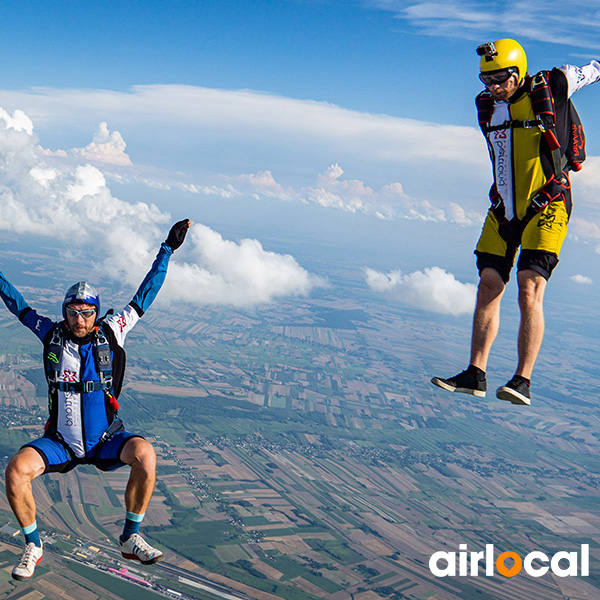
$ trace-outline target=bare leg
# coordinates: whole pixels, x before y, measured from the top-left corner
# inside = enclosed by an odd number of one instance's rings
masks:
[[[132,438],[123,447],[120,458],[124,463],[131,466],[131,471],[125,494],[125,505],[128,512],[139,514],[145,513],[153,493],[156,479],[156,456],[152,444],[141,438]]]
[[[34,523],[36,519],[36,506],[32,490],[32,481],[44,472],[45,466],[42,458],[38,452],[29,446],[18,451],[10,460],[5,473],[6,492],[9,503],[18,522],[21,527],[26,527]]]
[[[476,305],[473,320],[470,363],[484,371],[486,370],[490,350],[498,332],[500,319],[500,302],[505,289],[505,285],[500,275],[495,269],[486,268],[482,271],[478,288]]]
[[[518,362],[516,374],[526,378],[530,379],[543,339],[545,327],[543,308],[543,300],[547,282],[543,276],[532,270],[523,270],[518,273],[519,295],[519,305],[521,313],[521,318],[518,339]]]
[[[125,445],[121,453],[121,460],[132,467],[125,494],[126,512],[142,516],[146,511],[154,489],[156,478],[156,457],[152,444],[141,438],[132,438]],[[153,564],[163,558],[163,553],[149,545],[137,532],[141,521],[135,521],[138,527],[131,529],[133,515],[128,515],[125,521],[125,526],[121,539],[121,553],[124,558],[132,560],[137,560],[146,565]]]

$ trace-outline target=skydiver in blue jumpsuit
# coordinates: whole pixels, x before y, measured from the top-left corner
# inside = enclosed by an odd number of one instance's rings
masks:
[[[86,282],[79,282],[67,290],[63,303],[63,321],[57,322],[40,315],[26,303],[22,295],[0,274],[0,296],[10,311],[44,343],[44,360],[49,389],[49,416],[43,437],[24,445],[10,460],[6,470],[6,495],[25,536],[26,545],[22,557],[11,573],[14,579],[23,580],[31,578],[43,555],[43,544],[37,531],[36,508],[31,482],[40,475],[53,472],[66,473],[79,464],[92,464],[105,472],[129,464],[131,471],[125,494],[126,516],[124,529],[120,539],[122,557],[151,565],[163,558],[163,553],[149,545],[139,534],[139,528],[153,493],[156,476],[156,458],[153,446],[140,435],[127,432],[117,414],[118,402],[125,366],[124,340],[129,332],[153,302],[165,279],[170,256],[181,245],[192,222],[186,219],[173,225],[154,262],[131,302],[119,313],[99,319],[100,303],[98,292]]]

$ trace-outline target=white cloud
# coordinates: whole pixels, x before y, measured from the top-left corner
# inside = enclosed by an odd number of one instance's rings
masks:
[[[111,165],[132,165],[130,158],[125,152],[126,144],[121,134],[117,131],[110,132],[106,122],[101,122],[95,135],[92,142],[83,148],[75,148],[71,150],[71,155],[95,162],[104,163]]]
[[[443,314],[451,314],[456,316],[464,314],[472,314],[475,304],[476,288],[474,284],[460,282],[450,273],[438,267],[431,267],[421,271],[417,271],[407,275],[398,270],[386,274],[369,268],[365,270],[366,281],[369,287],[375,292],[387,294],[403,303],[420,309]]]
[[[101,90],[62,90],[39,88],[27,91],[0,90],[0,105],[23,109],[33,118],[37,131],[41,131],[49,163],[88,160],[102,171],[108,180],[146,185],[156,189],[173,189],[201,195],[230,198],[247,192],[255,198],[276,198],[313,203],[325,207],[372,215],[379,219],[400,217],[471,224],[482,220],[475,215],[489,186],[489,163],[483,137],[478,129],[349,110],[329,103],[294,99],[246,90],[223,90],[173,85],[136,86],[125,92]],[[98,124],[102,124],[91,145],[82,143]],[[337,163],[353,174],[349,178],[332,170]],[[381,174],[392,171],[402,178],[400,183]],[[473,191],[466,194],[462,183],[467,176]],[[56,139],[72,150],[56,149]],[[463,212],[455,210],[450,203],[463,207]],[[114,132],[105,122],[119,130]]]
[[[600,189],[600,157],[596,156],[588,156],[581,171],[576,173],[572,173],[570,177],[574,188],[574,194],[577,204],[577,208],[584,206],[592,208],[595,212],[597,208],[597,200]]]
[[[158,122],[169,140],[188,145],[197,140],[217,139],[222,143],[229,143],[233,138],[239,143],[251,141],[254,148],[264,146],[289,147],[289,140],[293,140],[293,148],[311,148],[313,153],[341,149],[348,155],[364,161],[366,155],[374,162],[396,163],[399,159],[418,162],[428,159],[454,164],[461,163],[470,167],[485,165],[487,161],[481,134],[475,127],[453,126],[385,115],[353,111],[325,102],[294,99],[247,90],[225,90],[177,85],[133,86],[130,91],[89,90],[38,88],[28,91],[0,90],[0,104],[18,107],[30,114],[37,126],[51,124],[55,126],[76,122],[82,127],[89,127],[107,119],[107,112],[115,122],[126,121],[129,129],[154,131]],[[203,133],[189,136],[191,131]]]
[[[326,284],[323,280],[310,274],[299,266],[292,256],[265,251],[259,241],[252,239],[244,239],[237,243],[223,239],[220,234],[203,225],[195,225],[190,232],[193,245],[194,262],[172,265],[169,276],[172,284],[165,296],[175,300],[194,301],[194,296],[200,295],[204,304],[224,304],[238,306],[244,306],[265,303],[282,296],[306,296],[315,287],[321,287]]]
[[[21,110],[18,109],[13,112],[12,115],[5,111],[4,109],[0,108],[0,119],[4,122],[7,129],[12,129],[16,131],[23,131],[30,135],[33,133],[33,123],[29,117]]]
[[[231,184],[228,184],[224,187],[220,187],[213,185],[187,184],[180,181],[170,185],[143,178],[137,178],[136,181],[150,187],[154,187],[167,190],[174,188],[190,193],[211,196],[217,196],[223,198],[232,198],[240,195],[240,192],[234,188]]]
[[[317,175],[317,188],[307,188],[303,192],[309,200],[324,207],[332,207],[341,209],[350,212],[365,211],[366,206],[370,205],[374,195],[373,190],[362,182],[358,180],[348,180],[340,179],[344,171],[337,163],[329,167],[325,173]]]
[[[483,222],[484,216],[477,212],[466,209],[454,202],[450,202],[447,211],[447,220],[462,225],[479,225]]]
[[[569,235],[573,240],[594,245],[597,253],[600,253],[600,230],[597,207],[600,190],[600,157],[594,156],[588,156],[581,171],[570,175],[572,185],[573,211],[569,224]]]
[[[384,185],[377,191],[360,180],[343,178],[344,171],[338,163],[328,166],[324,173],[318,174],[315,186],[302,187],[298,189],[289,186],[285,187],[277,182],[270,171],[262,171],[255,174],[245,174],[231,179],[235,187],[235,194],[252,196],[257,199],[261,197],[272,197],[287,201],[292,200],[316,204],[324,208],[340,210],[353,213],[362,213],[386,220],[397,218],[441,222],[450,222],[462,225],[479,225],[483,220],[483,215],[463,208],[456,203],[450,202],[445,206],[437,207],[425,200],[417,201],[412,199],[405,193],[402,185],[398,182]]]
[[[64,240],[67,251],[101,257],[96,266],[100,275],[109,276],[128,283],[135,289],[150,266],[160,242],[165,239],[172,217],[151,204],[125,202],[112,196],[102,172],[95,166],[88,164],[49,166],[24,115],[11,116],[0,110],[0,229]],[[311,275],[290,256],[265,251],[257,240],[243,240],[238,244],[225,240],[216,232],[203,225],[195,225],[186,244],[175,256],[162,296],[163,301],[168,298],[200,305],[211,303],[247,306],[267,302],[281,296],[306,295],[316,286],[324,285],[323,281]],[[124,149],[120,136],[110,135],[102,125],[96,144]],[[186,257],[192,261],[183,262]]]
[[[570,219],[570,228],[572,233],[580,239],[585,240],[600,240],[600,227],[595,223],[587,219],[575,216]]]
[[[260,171],[255,174],[243,174],[233,178],[233,181],[242,189],[250,190],[250,192],[254,198],[258,199],[261,197],[270,197],[282,200],[292,200],[295,195],[292,189],[286,189],[275,180],[270,170],[264,171]],[[238,194],[242,193],[238,191]]]
[[[413,25],[431,35],[477,39],[494,31],[495,38],[508,37],[596,49],[600,48],[597,35],[600,19],[597,3],[586,0],[570,0],[568,15],[564,10],[565,4],[560,0],[548,0],[541,2],[534,0],[505,0],[499,3],[481,0],[441,2],[406,0],[368,0],[365,4],[394,12],[398,18],[409,21]]]
[[[591,278],[583,275],[577,274],[570,277],[570,280],[578,284],[589,285],[593,284],[593,282]]]

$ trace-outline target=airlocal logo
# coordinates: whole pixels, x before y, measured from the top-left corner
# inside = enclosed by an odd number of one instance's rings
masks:
[[[467,552],[467,544],[459,544],[459,553],[440,551],[436,552],[430,557],[429,568],[432,574],[437,577],[460,576],[479,576],[480,562],[483,561],[486,576],[494,576],[496,571],[506,577],[513,577],[517,575],[523,570],[532,577],[542,577],[550,570],[557,577],[579,576],[589,576],[589,544],[582,544],[580,553],[563,551],[558,552],[551,557],[540,551],[534,551],[528,554],[523,558],[514,551],[504,551],[494,559],[494,544],[487,544],[484,552]],[[458,574],[457,571],[457,557],[458,559]],[[578,574],[578,566],[581,572]]]

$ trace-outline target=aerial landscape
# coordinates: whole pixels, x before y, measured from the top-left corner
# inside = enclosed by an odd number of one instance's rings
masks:
[[[600,253],[600,114],[597,109],[600,75],[597,2],[576,0],[566,15],[563,2],[390,0],[290,0],[42,2],[4,2],[0,96],[0,362],[0,600],[593,600],[600,598],[600,369],[598,365]],[[545,337],[530,381],[515,384],[532,395],[531,407],[498,400],[494,391],[515,374],[520,313],[519,277],[513,269],[501,305],[500,330],[486,364],[487,396],[453,394],[430,383],[467,368],[478,280],[473,251],[488,211],[490,185],[498,173],[492,149],[503,155],[503,127],[531,137],[537,163],[514,176],[540,174],[551,148],[536,113],[494,126],[490,106],[483,136],[473,99],[483,90],[512,89],[542,70],[553,73],[550,100],[572,96],[585,130],[587,161],[571,175],[573,208],[558,265],[545,289],[543,309],[534,320]],[[102,315],[131,301],[173,224],[193,221],[184,243],[174,244],[164,285],[156,271],[142,318],[126,339],[127,367],[118,411],[128,431],[143,434],[157,452],[157,483],[147,513],[124,505],[130,467],[103,472],[88,464],[33,479],[37,522],[20,526],[8,501],[15,480],[4,470],[21,445],[42,436],[50,405],[39,340],[15,318],[11,283],[38,313],[59,321],[67,287],[83,279],[98,289]],[[118,543],[125,516],[164,557],[152,566],[126,559]],[[28,546],[41,554],[29,575],[17,582],[12,569]],[[495,69],[503,40],[524,50],[518,63]],[[95,311],[72,307],[76,319],[91,318]],[[527,226],[553,229],[554,216]],[[75,391],[76,379],[53,392]]]
[[[249,310],[222,309],[150,311],[131,335],[121,414],[129,427],[146,435],[157,446],[159,482],[143,529],[168,555],[158,566],[129,568],[117,557],[115,541],[120,525],[126,469],[104,474],[83,466],[65,476],[49,475],[35,482],[42,531],[48,535],[43,574],[25,585],[38,593],[31,598],[115,598],[131,585],[144,586],[144,593],[205,599],[218,597],[359,600],[391,599],[550,598],[594,599],[600,584],[597,574],[600,519],[597,509],[600,492],[600,421],[592,409],[596,398],[568,392],[569,377],[558,386],[538,389],[534,406],[524,409],[493,400],[441,393],[429,385],[428,373],[455,362],[468,327],[466,319],[439,325],[443,318],[420,319],[418,310],[401,309],[387,300],[375,301],[362,289],[349,287],[322,291],[310,300],[275,303],[265,308]],[[5,311],[0,317],[0,395],[3,426],[0,441],[4,463],[17,446],[40,435],[45,416],[44,384],[37,340]],[[436,550],[457,551],[461,543],[478,552],[493,543],[497,554],[510,549],[518,553],[572,551],[590,543],[590,577],[478,577],[433,578],[427,563]],[[583,324],[568,322],[558,342],[550,340],[539,370],[551,372],[550,353],[578,345],[581,352],[571,354],[570,377],[574,377],[591,349],[584,346]],[[16,547],[9,534],[3,533],[1,598],[22,597],[23,584],[15,585],[9,573]],[[24,254],[17,258],[42,279],[47,263],[42,257]],[[3,495],[0,507],[8,531],[17,527]],[[37,290],[41,310],[53,311],[53,294]],[[590,389],[600,390],[599,378],[591,374]],[[499,371],[511,362],[505,358],[497,363]]]

